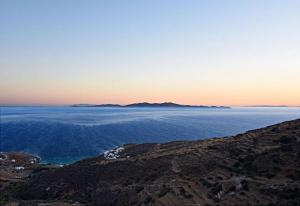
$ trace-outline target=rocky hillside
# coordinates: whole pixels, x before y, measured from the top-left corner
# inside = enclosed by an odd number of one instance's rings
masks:
[[[64,167],[46,167],[33,169],[29,175],[23,178],[23,181],[7,183],[1,190],[1,204],[30,205],[118,205],[122,206],[129,205],[168,205],[173,206],[232,205],[300,205],[300,119],[287,122],[252,131],[232,137],[210,139],[201,141],[173,142],[162,144],[143,144],[137,145],[129,144],[94,158],[86,159]]]

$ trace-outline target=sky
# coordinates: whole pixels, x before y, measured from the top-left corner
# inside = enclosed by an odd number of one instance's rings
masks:
[[[37,104],[114,103],[125,104],[135,102],[171,102],[200,105],[279,105],[300,106],[300,0],[294,0],[169,0],[53,0],[0,0],[0,104]]]

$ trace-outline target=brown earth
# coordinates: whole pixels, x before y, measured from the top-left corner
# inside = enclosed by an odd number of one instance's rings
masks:
[[[25,176],[21,181],[11,183],[3,188],[1,193],[2,204],[9,202],[21,205],[39,205],[43,204],[56,205],[62,204],[71,205],[81,204],[90,205],[159,205],[182,206],[223,205],[300,205],[300,119],[287,122],[252,131],[232,137],[216,138],[200,141],[191,141],[173,142],[162,144],[143,144],[137,145],[133,144],[125,145],[117,159],[106,159],[103,155],[93,158],[83,160],[61,168],[50,168],[42,169],[38,167],[32,170],[29,176]]]

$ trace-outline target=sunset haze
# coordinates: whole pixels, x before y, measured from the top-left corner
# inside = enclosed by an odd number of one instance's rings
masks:
[[[80,1],[39,1],[35,0],[21,1],[1,0],[0,8],[0,104],[52,104],[56,105],[82,103],[100,104],[109,103],[126,104],[136,102],[172,102],[197,105],[231,105],[236,106],[259,105],[277,105],[300,106],[300,1],[294,0],[239,1],[235,0],[191,1],[158,0],[150,1]]]

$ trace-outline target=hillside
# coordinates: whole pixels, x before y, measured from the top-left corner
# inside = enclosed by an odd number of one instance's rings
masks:
[[[167,108],[165,107],[176,108],[212,108],[217,109],[215,108],[222,109],[230,109],[230,107],[226,106],[213,106],[195,105],[187,105],[177,104],[172,102],[154,103],[143,102],[141,103],[134,103],[126,105],[112,104],[75,104],[70,106],[75,107],[126,107],[132,107],[136,108],[140,107],[145,108],[143,107],[148,107],[152,108],[152,107],[156,108],[160,107]]]
[[[31,173],[17,181],[6,180],[6,185],[1,188],[1,197],[2,205],[9,202],[20,203],[24,205],[36,205],[47,202],[51,205],[140,205],[168,205],[172,206],[197,205],[300,205],[300,119],[286,122],[261,129],[250,131],[233,137],[217,138],[199,141],[193,141],[171,142],[163,144],[129,144],[94,158],[86,159],[64,167],[52,167],[38,164],[34,167],[28,166],[18,173],[29,171]],[[1,162],[1,171],[9,167]]]

